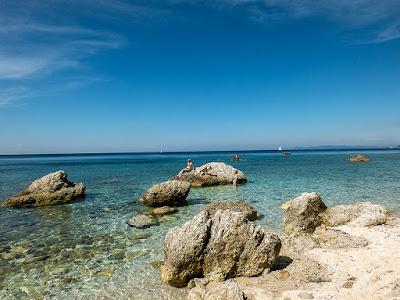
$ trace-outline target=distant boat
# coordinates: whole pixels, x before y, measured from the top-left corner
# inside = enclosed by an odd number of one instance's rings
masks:
[[[163,150],[161,148],[160,153],[163,153]]]
[[[279,145],[278,151],[282,151],[282,147],[280,146]]]

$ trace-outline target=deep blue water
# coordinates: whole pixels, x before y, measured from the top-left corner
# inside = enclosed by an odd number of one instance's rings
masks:
[[[0,299],[38,298],[85,298],[99,293],[103,295],[111,294],[141,299],[170,298],[179,298],[180,291],[159,284],[158,272],[148,262],[162,258],[162,240],[167,230],[190,219],[199,207],[208,202],[226,199],[239,199],[251,202],[264,216],[259,223],[273,230],[279,230],[281,219],[280,204],[304,192],[319,192],[328,205],[361,201],[370,201],[383,204],[396,214],[400,213],[400,150],[364,151],[371,159],[369,163],[351,164],[346,158],[355,151],[306,151],[294,152],[289,158],[275,152],[240,152],[242,160],[238,162],[231,161],[232,153],[215,152],[207,153],[139,154],[7,156],[0,157],[0,200],[13,195],[24,188],[34,179],[60,169],[66,171],[71,181],[78,182],[83,181],[87,187],[87,195],[84,201],[59,206],[30,209],[20,209],[0,208]],[[236,188],[229,186],[193,188],[188,196],[188,205],[180,208],[177,215],[163,217],[159,226],[143,230],[129,228],[125,223],[133,214],[146,210],[137,200],[144,190],[153,184],[169,179],[182,168],[189,156],[197,166],[210,161],[224,161],[243,171],[248,176],[249,182]],[[43,258],[38,261],[29,261],[35,257]]]

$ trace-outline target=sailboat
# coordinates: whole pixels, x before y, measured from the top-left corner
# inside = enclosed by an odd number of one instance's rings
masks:
[[[282,151],[282,147],[280,146],[279,145],[278,151]]]

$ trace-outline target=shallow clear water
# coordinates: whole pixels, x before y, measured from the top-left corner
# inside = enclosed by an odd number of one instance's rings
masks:
[[[189,220],[201,205],[213,201],[225,199],[242,199],[250,202],[265,216],[258,222],[272,230],[279,230],[281,219],[280,203],[307,191],[317,191],[328,205],[361,201],[371,201],[383,204],[396,214],[400,213],[400,151],[372,151],[366,152],[371,159],[369,163],[351,164],[346,159],[352,153],[347,151],[327,152],[297,152],[288,158],[276,153],[241,153],[241,162],[231,162],[231,153],[171,154],[161,155],[139,154],[63,156],[0,157],[0,199],[4,199],[20,191],[36,178],[59,169],[66,171],[71,181],[78,182],[83,181],[87,186],[86,200],[67,205],[29,209],[0,208],[0,299],[86,298],[177,299],[184,297],[185,290],[168,287],[160,283],[158,271],[151,266],[149,262],[162,259],[162,240],[168,229]],[[162,217],[160,226],[143,230],[133,229],[125,224],[133,214],[147,210],[137,200],[146,188],[171,177],[183,167],[188,157],[192,158],[197,166],[210,161],[224,161],[240,169],[247,175],[249,182],[237,188],[226,186],[202,188],[192,188],[188,198],[188,206],[180,207],[178,214]]]

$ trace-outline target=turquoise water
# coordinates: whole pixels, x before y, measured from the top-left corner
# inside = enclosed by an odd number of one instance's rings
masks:
[[[0,299],[85,299],[89,298],[178,299],[184,297],[185,291],[160,284],[158,271],[151,266],[149,262],[162,259],[162,240],[168,229],[189,220],[201,205],[213,201],[227,199],[241,199],[252,203],[263,215],[259,223],[273,230],[279,230],[281,219],[280,205],[285,201],[307,191],[319,192],[328,205],[361,201],[371,201],[383,204],[396,214],[400,213],[400,151],[373,151],[365,152],[371,159],[370,163],[352,164],[346,160],[351,151],[297,152],[288,158],[276,153],[241,153],[241,162],[231,162],[232,153],[172,154],[161,155],[145,154],[4,157],[0,157],[0,199],[4,199],[20,191],[36,178],[59,169],[66,171],[71,181],[78,182],[83,181],[87,186],[86,200],[67,205],[29,209],[0,208]],[[178,214],[163,217],[159,226],[141,230],[128,227],[125,223],[134,213],[147,211],[137,200],[144,190],[151,185],[168,179],[180,170],[189,156],[197,166],[210,161],[224,161],[245,172],[250,182],[239,187],[227,186],[200,188],[192,188],[188,198],[188,206],[180,207]]]

